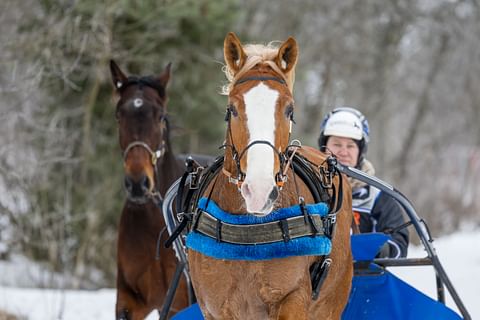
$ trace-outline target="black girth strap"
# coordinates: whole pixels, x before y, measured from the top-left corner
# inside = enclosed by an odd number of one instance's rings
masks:
[[[322,218],[318,215],[311,215],[311,221],[318,227],[317,231],[310,223],[305,221],[303,215],[266,223],[249,225],[235,225],[223,222],[217,219],[208,213],[199,209],[193,228],[196,231],[218,241],[236,244],[248,245],[272,243],[282,241],[287,242],[292,239],[307,236],[323,235],[323,225]]]
[[[316,262],[310,267],[310,271],[312,288],[312,299],[315,300],[318,298],[322,285],[325,280],[331,265],[332,259],[328,256],[324,256]]]
[[[289,241],[290,240],[290,236],[288,220],[287,219],[283,219],[281,220],[280,221],[280,225],[282,232],[282,237],[285,243]]]

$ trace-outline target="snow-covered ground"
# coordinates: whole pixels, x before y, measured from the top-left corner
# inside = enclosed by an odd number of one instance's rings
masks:
[[[0,287],[0,308],[9,312],[20,316],[24,319],[41,320],[72,319],[114,319],[115,292],[113,289],[105,289],[94,291],[68,291],[19,288],[5,285]],[[480,232],[468,231],[437,239],[434,244],[441,261],[456,289],[470,313],[473,319],[480,319]],[[392,271],[406,281],[434,298],[436,297],[434,274],[431,267],[412,267],[408,268],[391,268]],[[11,283],[20,276],[12,270],[22,270],[20,265],[13,266],[0,263],[0,277],[4,279],[0,283]],[[426,256],[422,248],[410,247],[409,257],[421,257]],[[454,307],[452,300],[447,294],[447,305]],[[152,313],[147,319],[158,319],[158,314]]]

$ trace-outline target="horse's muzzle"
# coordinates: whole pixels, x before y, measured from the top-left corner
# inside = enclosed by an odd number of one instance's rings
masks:
[[[127,193],[127,196],[130,201],[137,204],[144,204],[148,201],[150,192],[150,183],[149,179],[146,175],[142,175],[136,179],[132,177],[127,175],[124,179],[124,186]]]

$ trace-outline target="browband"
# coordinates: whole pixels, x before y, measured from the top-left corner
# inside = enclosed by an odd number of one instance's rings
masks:
[[[284,85],[287,85],[285,80],[281,78],[277,77],[269,76],[252,76],[250,77],[241,78],[235,82],[235,85],[245,83],[243,82],[252,81],[270,81],[268,80],[276,81]]]

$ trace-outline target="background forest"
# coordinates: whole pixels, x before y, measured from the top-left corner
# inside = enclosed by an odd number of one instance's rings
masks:
[[[122,161],[117,139],[113,91],[107,62],[112,58],[125,70],[134,74],[159,74],[168,62],[173,63],[168,106],[171,119],[175,152],[219,154],[225,128],[223,119],[226,101],[219,93],[225,79],[221,70],[223,62],[223,40],[227,32],[234,31],[244,42],[265,43],[294,36],[301,47],[296,75],[295,94],[297,110],[294,136],[315,147],[321,119],[332,107],[344,105],[357,107],[367,116],[372,130],[368,156],[376,166],[377,176],[389,182],[406,195],[429,225],[435,237],[466,227],[478,228],[480,223],[480,8],[475,0],[325,0],[268,1],[240,0],[209,1],[205,0],[105,0],[1,0],[0,5],[0,234],[0,260],[21,254],[73,279],[67,286],[75,288],[94,288],[114,285],[116,230],[125,195],[122,189]]]

